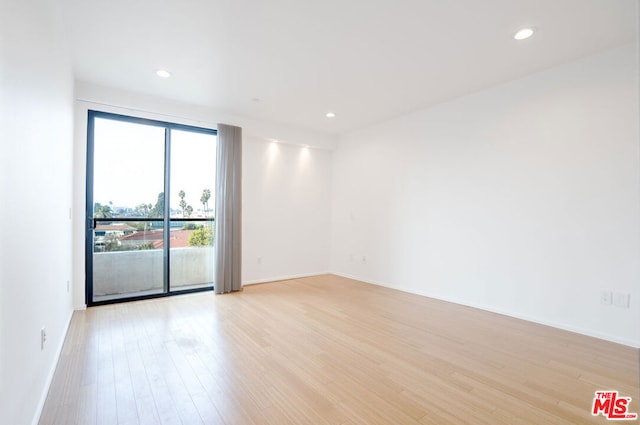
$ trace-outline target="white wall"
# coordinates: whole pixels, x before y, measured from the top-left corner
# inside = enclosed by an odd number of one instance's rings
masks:
[[[215,129],[218,122],[242,126],[243,132],[243,282],[252,283],[296,276],[328,272],[329,266],[330,180],[331,170],[329,149],[335,146],[335,139],[321,134],[271,123],[265,123],[233,116],[201,106],[190,105],[81,82],[76,82],[76,90],[74,160],[74,222],[73,226],[74,290],[73,302],[76,309],[85,308],[84,264],[86,159],[87,110],[91,109]],[[271,145],[278,145],[278,154],[270,157]],[[272,138],[283,142],[273,144]],[[262,257],[261,263],[256,259]]]
[[[63,48],[58,21],[48,1],[8,1],[2,3],[0,14],[0,44],[1,48],[0,77],[0,200],[0,333],[0,424],[29,425],[38,418],[72,312],[71,295],[67,288],[67,281],[71,279],[71,221],[69,215],[71,199],[73,81],[68,56]],[[40,330],[44,325],[47,330],[47,341],[43,351],[40,347]]]
[[[243,149],[243,282],[254,283],[312,274],[327,273],[329,268],[331,185],[331,151],[272,142],[267,143],[254,138],[245,138]]]
[[[542,72],[345,136],[334,153],[331,271],[376,283],[528,319],[640,347],[640,208],[639,123],[636,46],[628,46]],[[600,290],[631,293],[631,309],[600,304]]]

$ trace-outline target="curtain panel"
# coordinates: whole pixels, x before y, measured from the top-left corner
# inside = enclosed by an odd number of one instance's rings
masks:
[[[216,295],[241,290],[242,286],[241,275],[241,247],[242,185],[242,128],[223,124],[218,124],[217,128],[216,189],[215,218],[215,235],[214,252],[215,274],[214,288]]]

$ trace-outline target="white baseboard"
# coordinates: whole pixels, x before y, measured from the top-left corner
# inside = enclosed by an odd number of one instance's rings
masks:
[[[538,318],[521,315],[496,309],[490,306],[466,302],[458,299],[445,298],[423,291],[390,285],[384,282],[363,279],[352,275],[335,272],[331,272],[331,274],[375,285],[397,290],[404,292],[427,297],[439,300],[482,310],[539,324],[552,327],[563,330],[620,344],[634,348],[640,348],[640,341],[636,341],[604,334],[590,330],[551,321],[542,320]]]
[[[279,281],[296,279],[316,276],[325,275],[331,272],[326,272],[304,273],[306,274],[293,275],[279,276],[260,279],[255,280],[243,281],[243,286],[257,284],[273,282]]]
[[[61,340],[59,343],[48,375],[38,404],[32,421],[32,425],[38,425],[53,379],[61,355],[73,314],[75,310],[72,309],[66,322]]]

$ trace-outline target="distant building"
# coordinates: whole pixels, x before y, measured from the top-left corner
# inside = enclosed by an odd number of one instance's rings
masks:
[[[136,229],[124,223],[118,223],[116,224],[98,224],[95,229],[95,236],[97,237],[104,236],[112,234],[119,237],[136,232]]]
[[[136,229],[124,223],[119,223],[115,224],[97,224],[94,233],[94,245],[97,252],[104,251],[107,247],[109,241],[117,241],[117,245],[120,246],[119,238],[125,237],[136,232]]]

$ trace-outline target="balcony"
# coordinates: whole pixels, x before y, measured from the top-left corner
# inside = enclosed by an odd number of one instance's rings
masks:
[[[119,221],[100,223],[95,229],[92,259],[93,295],[92,302],[98,302],[161,294],[165,293],[165,256],[167,252],[170,260],[168,265],[170,292],[213,287],[214,266],[213,259],[213,222],[196,223],[182,222],[170,222],[174,227],[169,230],[167,239],[161,222],[125,222]],[[169,249],[164,248],[168,241]]]
[[[145,250],[102,252],[94,252],[93,274],[93,295],[95,301],[163,293],[163,267],[164,257],[162,249]],[[212,247],[186,247],[182,248],[171,248],[170,257],[171,290],[176,291],[213,286],[214,269]]]

